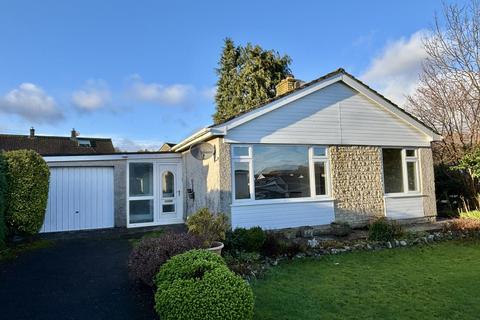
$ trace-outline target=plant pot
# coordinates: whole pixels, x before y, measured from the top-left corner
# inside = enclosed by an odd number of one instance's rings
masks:
[[[221,256],[222,248],[223,250],[224,244],[222,242],[214,241],[213,243],[212,241],[211,247],[206,249],[207,250],[212,252],[216,254]]]

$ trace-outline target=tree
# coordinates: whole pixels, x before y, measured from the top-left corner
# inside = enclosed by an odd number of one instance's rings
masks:
[[[419,86],[415,93],[408,98],[407,108],[426,124],[435,129],[444,137],[443,141],[433,145],[434,157],[437,168],[447,168],[457,165],[465,155],[476,149],[480,144],[480,12],[478,2],[473,0],[465,6],[453,5],[445,5],[441,19],[435,16],[435,24],[431,31],[424,39],[424,47],[428,57],[423,63]],[[480,189],[477,181],[463,169],[461,175],[464,184],[458,187],[456,194],[462,199],[464,209],[480,207],[478,194]],[[446,170],[441,176],[451,177],[455,174],[450,170]],[[446,194],[445,199],[451,198]]]
[[[480,13],[477,1],[473,1],[463,7],[456,5],[445,5],[443,12],[444,25],[440,25],[440,20],[436,17],[434,27],[430,35],[424,38],[424,45],[427,55],[420,77],[420,85],[415,94],[408,98],[408,108],[425,123],[435,129],[445,138],[437,148],[436,161],[457,164],[464,154],[476,148],[480,141],[480,77]]]
[[[248,44],[244,47],[235,45],[231,38],[226,38],[218,68],[215,70],[218,76],[217,87],[217,93],[215,97],[216,105],[216,111],[213,117],[215,123],[225,121],[258,105],[275,96],[275,86],[290,73],[289,65],[291,61],[290,57],[286,55],[282,56],[277,52],[273,50],[265,50],[257,45]]]

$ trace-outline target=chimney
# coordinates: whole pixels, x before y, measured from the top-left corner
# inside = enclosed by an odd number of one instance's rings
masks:
[[[32,138],[32,140],[35,136],[35,131],[34,127],[31,127],[30,130],[29,138]]]
[[[276,96],[279,96],[287,93],[299,87],[303,82],[299,80],[294,78],[293,75],[288,75],[285,79],[281,80],[276,86]]]
[[[76,128],[72,128],[71,133],[71,138],[72,140],[76,140],[76,139],[79,134],[75,129]]]

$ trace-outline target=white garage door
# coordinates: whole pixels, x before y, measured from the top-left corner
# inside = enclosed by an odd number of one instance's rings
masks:
[[[61,168],[51,168],[50,182],[48,202],[45,219],[41,232],[52,232],[106,228],[110,228],[114,226],[114,207],[113,168],[107,167],[63,167]]]

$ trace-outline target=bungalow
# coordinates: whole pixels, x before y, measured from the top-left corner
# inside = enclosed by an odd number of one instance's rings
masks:
[[[52,171],[49,198],[43,232],[119,227],[134,227],[181,223],[199,208],[207,207],[216,212],[225,212],[230,216],[232,227],[246,227],[259,226],[268,229],[326,225],[334,221],[343,221],[355,225],[362,225],[378,217],[397,219],[435,219],[436,207],[431,142],[442,139],[436,132],[343,70],[343,68],[308,83],[302,83],[290,77],[282,81],[277,87],[277,96],[264,104],[227,121],[202,129],[177,144],[170,144],[157,153],[122,153],[107,155],[45,156]]]

